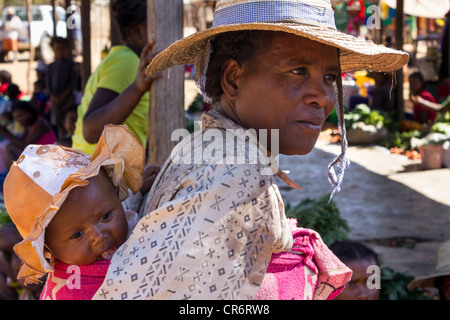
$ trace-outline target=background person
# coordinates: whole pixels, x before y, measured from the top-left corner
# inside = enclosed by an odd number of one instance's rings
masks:
[[[108,124],[125,124],[138,139],[145,148],[147,144],[148,134],[149,92],[152,83],[158,76],[146,77],[144,73],[147,65],[154,55],[149,54],[154,42],[147,43],[147,0],[113,0],[110,5],[120,30],[124,45],[113,46],[106,57],[89,78],[86,84],[81,102],[78,108],[78,118],[72,147],[83,151],[92,154],[104,126]]]
[[[436,266],[435,271],[425,276],[417,277],[412,281],[408,285],[408,289],[411,290],[418,288],[437,288],[438,290],[440,300],[450,300],[450,239],[440,244],[437,251],[436,260]]]
[[[0,125],[0,134],[9,141],[7,143],[3,150],[5,164],[7,168],[18,158],[27,145],[32,144],[52,144],[56,142],[56,137],[50,124],[43,118],[38,116],[36,109],[27,101],[18,101],[13,106],[12,111],[12,115],[14,119],[14,122],[20,124],[24,129],[23,134],[17,135],[9,131],[7,127]]]
[[[4,33],[2,50],[6,52],[11,51],[13,52],[13,61],[16,62],[18,58],[18,43],[19,33],[21,26],[21,19],[17,16],[14,8],[10,7],[7,10],[6,18],[1,27],[1,29]]]
[[[344,289],[336,298],[336,300],[378,300],[380,291],[380,288],[369,288],[367,283],[373,272],[368,272],[368,268],[372,266],[379,266],[379,261],[378,254],[368,247],[361,243],[353,241],[341,241],[330,244],[330,250],[346,265],[352,270],[352,277]]]
[[[75,64],[73,60],[67,58],[68,47],[68,43],[67,39],[59,37],[52,38],[52,47],[55,54],[55,61],[49,64],[46,71],[46,81],[45,88],[48,94],[51,103],[50,116],[50,122],[56,130],[57,137],[61,137],[65,135],[65,131],[63,123],[63,115],[68,108],[72,106],[75,102],[74,90],[76,78]]]

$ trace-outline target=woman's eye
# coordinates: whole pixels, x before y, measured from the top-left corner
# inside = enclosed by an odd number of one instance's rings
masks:
[[[330,82],[334,84],[335,83],[337,79],[337,75],[335,74],[329,74],[325,76],[325,79]]]
[[[76,239],[82,236],[83,232],[82,231],[78,231],[76,232],[72,235],[70,239]]]
[[[293,74],[300,75],[307,75],[307,71],[306,68],[299,68],[295,69],[291,71]]]
[[[105,214],[101,217],[100,221],[104,221],[108,220],[111,216],[111,212],[109,212]]]

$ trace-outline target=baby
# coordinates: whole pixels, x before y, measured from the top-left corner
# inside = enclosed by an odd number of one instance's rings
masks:
[[[26,283],[37,282],[47,273],[47,278],[40,299],[86,300],[91,298],[100,286],[106,274],[110,261],[115,252],[125,241],[137,222],[139,217],[135,212],[123,209],[122,202],[128,195],[129,190],[136,194],[143,187],[144,151],[140,143],[124,126],[107,125],[92,157],[78,150],[54,145],[29,145],[12,167],[5,181],[5,205],[24,240],[13,248],[24,264],[19,273],[18,278],[25,278]],[[145,172],[149,178],[153,177],[157,170],[153,166]]]

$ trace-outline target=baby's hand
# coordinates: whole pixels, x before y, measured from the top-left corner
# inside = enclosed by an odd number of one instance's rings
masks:
[[[151,166],[146,167],[143,172],[142,175],[143,180],[143,184],[140,190],[142,194],[143,194],[147,193],[150,189],[153,183],[159,172],[159,166],[153,165],[149,165]]]

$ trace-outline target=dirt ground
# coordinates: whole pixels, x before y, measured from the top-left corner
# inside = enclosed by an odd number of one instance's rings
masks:
[[[414,276],[419,276],[434,272],[437,246],[443,241],[450,238],[450,169],[426,170],[416,170],[419,164],[400,155],[390,154],[387,149],[376,147],[364,147],[350,146],[347,152],[352,163],[346,172],[341,190],[334,198],[343,218],[347,220],[351,230],[349,238],[366,243],[379,253],[382,263],[398,271]],[[317,198],[332,191],[327,178],[327,166],[339,152],[340,146],[320,139],[315,148],[310,154],[303,156],[280,156],[281,169],[290,171],[289,176],[302,187],[302,191],[292,189],[280,183],[280,189],[285,201],[294,205],[306,198]],[[11,72],[14,82],[27,92],[36,78],[35,68],[38,62],[28,63],[26,53],[18,63],[0,63],[0,68]],[[198,91],[192,80],[186,80],[185,85],[185,108],[193,100]]]
[[[381,263],[397,271],[414,276],[425,275],[434,271],[436,260],[436,253],[439,243],[450,238],[450,169],[420,170],[420,160],[410,160],[404,156],[391,154],[387,149],[375,146],[365,147],[349,146],[348,155],[352,163],[346,171],[341,191],[335,194],[334,198],[342,217],[347,220],[350,230],[350,238],[364,243],[373,248],[380,255]],[[327,166],[340,151],[340,146],[320,139],[314,150],[306,156],[280,156],[280,166],[282,170],[290,170],[289,176],[302,187],[302,191],[295,190],[282,186],[281,190],[284,200],[296,205],[304,198],[318,198],[332,191],[327,178]]]

